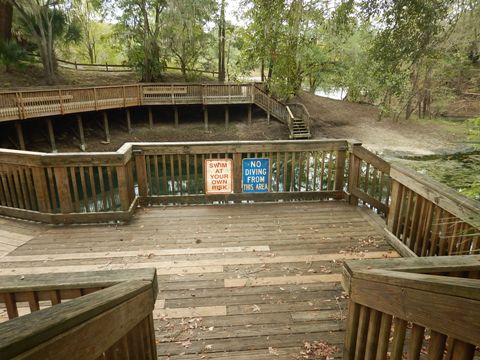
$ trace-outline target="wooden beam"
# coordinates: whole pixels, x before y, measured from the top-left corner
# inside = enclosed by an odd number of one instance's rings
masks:
[[[109,126],[108,114],[105,110],[103,113],[103,128],[105,136],[105,143],[110,143],[111,139],[110,137]]]
[[[128,133],[130,134],[132,133],[131,116],[130,110],[128,107],[126,110],[125,108],[125,113],[127,129]]]
[[[271,115],[270,111],[267,111],[267,124],[270,125],[271,119]]]
[[[174,123],[176,128],[178,128],[179,124],[179,118],[178,107],[176,106],[174,106]]]
[[[77,114],[76,116],[79,134],[80,145],[80,149],[83,151],[86,151],[86,146],[84,132],[82,116],[81,114]]]
[[[228,129],[229,125],[229,108],[228,106],[229,105],[225,106],[225,128]]]
[[[208,131],[208,110],[207,106],[204,106],[204,123],[205,131]]]
[[[248,124],[251,124],[252,122],[252,105],[250,104],[247,105],[248,109]]]
[[[57,152],[56,144],[55,142],[55,138],[52,120],[51,118],[48,118],[46,119],[47,123],[48,133],[51,146],[52,152]]]
[[[153,115],[152,108],[150,105],[148,108],[148,114],[149,128],[152,129],[153,127]]]
[[[15,121],[15,126],[17,134],[18,142],[20,151],[21,150],[26,150],[22,126],[20,121]]]

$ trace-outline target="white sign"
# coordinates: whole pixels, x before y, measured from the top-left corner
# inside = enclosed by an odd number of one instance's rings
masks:
[[[206,194],[229,194],[233,192],[233,182],[232,178],[233,174],[232,169],[232,159],[206,159],[204,164],[205,172],[205,190]]]

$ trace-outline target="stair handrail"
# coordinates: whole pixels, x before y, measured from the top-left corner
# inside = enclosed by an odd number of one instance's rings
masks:
[[[287,105],[285,105],[285,106],[287,113],[287,124],[290,131],[290,134],[293,135],[293,126],[294,118],[295,118],[289,106]]]
[[[480,268],[477,256],[467,256],[424,258],[406,258],[389,261],[382,260],[350,261],[345,262],[343,284],[349,296],[350,300],[344,346],[344,359],[387,358],[387,351],[392,359],[401,359],[406,347],[408,350],[408,358],[417,358],[422,353],[428,353],[429,359],[442,359],[445,351],[454,359],[472,359],[475,352],[475,347],[480,345],[480,298],[478,272]]]

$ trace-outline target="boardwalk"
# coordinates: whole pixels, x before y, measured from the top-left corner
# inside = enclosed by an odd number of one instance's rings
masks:
[[[0,259],[0,275],[152,267],[157,267],[159,292],[154,314],[159,359],[296,359],[306,341],[321,341],[340,346],[343,340],[345,305],[340,284],[343,259],[396,257],[384,241],[383,229],[371,211],[347,205],[343,202],[297,202],[280,204],[255,204],[149,208],[138,210],[129,225],[58,227],[1,219],[1,228],[21,234],[16,244],[0,231],[0,242],[20,246]],[[6,320],[6,313],[0,309],[1,319]]]

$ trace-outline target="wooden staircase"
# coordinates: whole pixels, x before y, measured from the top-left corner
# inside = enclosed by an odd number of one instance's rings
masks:
[[[294,117],[293,120],[293,130],[291,131],[290,138],[293,139],[308,139],[312,136],[309,129],[302,118]]]
[[[299,103],[291,104],[287,105],[270,96],[263,89],[256,85],[254,87],[254,103],[268,113],[287,125],[290,132],[289,139],[307,139],[311,138],[310,125],[310,115],[304,105]]]

